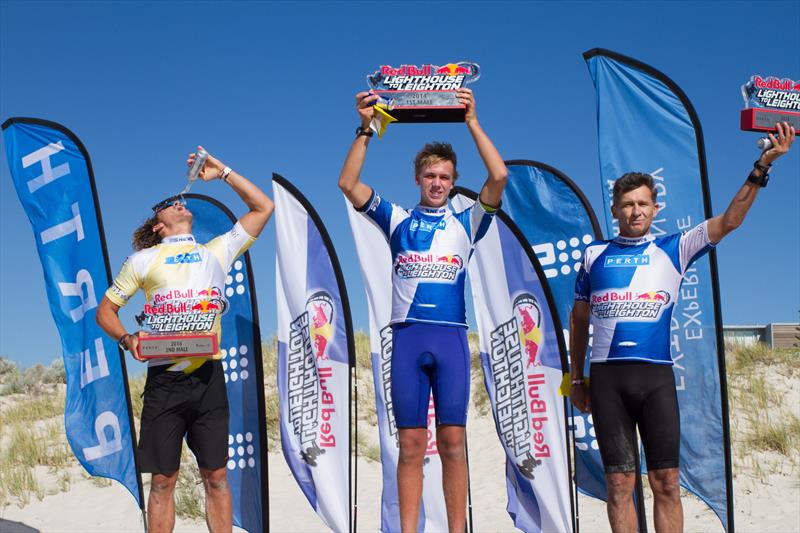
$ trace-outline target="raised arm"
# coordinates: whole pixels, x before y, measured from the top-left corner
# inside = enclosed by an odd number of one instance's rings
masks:
[[[253,237],[258,237],[274,211],[274,204],[268,196],[256,185],[209,154],[204,166],[198,175],[202,180],[207,181],[218,179],[223,179],[232,188],[248,207],[249,211],[238,220],[247,234]],[[194,163],[195,154],[190,154],[187,163],[190,167]],[[197,149],[203,149],[199,145]]]
[[[707,228],[710,242],[717,243],[728,234],[740,226],[753,203],[761,186],[750,181],[748,175],[748,179],[736,194],[724,213],[708,220]],[[795,138],[795,128],[784,122],[777,124],[778,133],[777,137],[770,132],[769,137],[773,146],[768,150],[762,152],[752,173],[757,178],[762,178],[775,160],[788,152]]]
[[[499,153],[488,136],[481,127],[477,121],[475,99],[472,90],[467,88],[458,89],[458,100],[467,107],[465,121],[488,172],[488,177],[480,192],[480,201],[484,204],[495,208],[500,205],[503,190],[506,184],[508,172],[503,160]]]
[[[358,134],[350,147],[339,177],[339,187],[354,207],[359,208],[366,204],[372,194],[372,188],[360,181],[360,174],[363,167],[367,149],[371,136],[370,124],[375,112],[372,106],[379,96],[365,92],[361,92],[356,95],[356,106],[360,121],[361,132],[369,132],[369,134]]]

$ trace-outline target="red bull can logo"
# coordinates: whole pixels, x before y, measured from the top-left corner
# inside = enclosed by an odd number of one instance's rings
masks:
[[[309,334],[314,347],[313,351],[317,360],[328,360],[328,348],[334,337],[334,327],[333,323],[334,313],[334,309],[333,300],[327,291],[320,291],[313,294],[308,300],[306,304],[306,311],[310,317]]]
[[[541,308],[535,297],[529,293],[525,293],[516,297],[513,304],[514,314],[517,320],[521,348],[526,356],[526,367],[537,366],[542,365],[538,358],[541,345],[543,341],[542,324],[542,315]]]

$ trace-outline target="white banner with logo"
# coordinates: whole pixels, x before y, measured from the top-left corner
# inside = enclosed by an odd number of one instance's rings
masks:
[[[392,262],[390,248],[383,233],[367,218],[355,211],[351,204],[345,200],[351,227],[356,246],[368,301],[370,325],[370,347],[379,429],[383,483],[381,515],[381,530],[386,533],[400,531],[399,505],[396,474],[399,451],[398,435],[393,412],[391,393],[391,373],[392,331],[389,325],[391,315],[392,275]],[[441,480],[442,473],[440,458],[437,451],[433,399],[429,400],[427,449],[423,467],[424,477],[422,501],[420,507],[419,530],[427,532],[447,531],[447,516]]]
[[[481,358],[486,388],[489,396],[498,435],[506,453],[506,468],[508,503],[507,509],[516,526],[524,531],[573,531],[572,512],[564,398],[558,394],[562,378],[562,359],[566,357],[557,313],[541,270],[530,247],[508,217],[501,211],[482,240],[475,247],[468,269],[480,339]],[[458,211],[468,208],[477,196],[472,192],[461,188],[451,204]]]
[[[337,532],[350,531],[351,488],[350,475],[350,362],[352,358],[352,330],[341,271],[329,237],[317,214],[305,198],[284,178],[273,175],[277,256],[276,261],[276,280],[278,327],[278,375],[281,439],[284,456],[294,476],[311,505],[328,527]]]

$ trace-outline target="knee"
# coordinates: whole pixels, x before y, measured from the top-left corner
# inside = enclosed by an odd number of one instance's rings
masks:
[[[228,491],[228,487],[227,472],[225,468],[221,468],[216,470],[201,470],[201,476],[207,492],[212,493],[224,493]]]
[[[437,446],[440,457],[445,461],[456,462],[466,462],[465,449],[465,444],[463,435],[439,435],[437,438]]]
[[[399,440],[399,462],[405,464],[417,464],[421,465],[424,457],[427,441],[427,437],[421,437],[418,435],[404,435],[401,433]]]
[[[679,470],[676,468],[655,470],[648,473],[648,477],[654,496],[654,497],[675,500],[680,498]]]
[[[170,475],[158,474],[153,474],[151,481],[151,493],[159,497],[164,496],[169,497],[173,492],[177,481],[178,471]]]
[[[606,481],[608,493],[608,502],[614,504],[620,504],[626,502],[632,498],[632,493],[635,483],[635,474],[631,472],[606,474]]]

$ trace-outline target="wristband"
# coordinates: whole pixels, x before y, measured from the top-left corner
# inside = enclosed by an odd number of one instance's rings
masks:
[[[127,351],[128,349],[126,341],[130,334],[126,333],[119,339],[119,340],[117,344],[123,351]]]
[[[229,175],[232,171],[231,167],[225,166],[221,174],[221,178],[224,182],[228,183],[228,177]]]
[[[581,379],[572,379],[571,381],[571,386],[584,385],[584,382],[585,383],[583,378],[579,378]]]
[[[758,161],[760,160],[756,160],[753,165],[755,170],[756,169],[761,170],[761,171],[764,175],[768,174],[772,166],[772,164],[763,165]]]
[[[769,180],[769,176],[767,172],[762,171],[762,176],[756,176],[755,169],[747,176],[747,181],[763,188],[766,187]]]
[[[366,129],[361,126],[358,126],[356,130],[356,139],[360,136],[373,137],[374,133],[370,128],[366,128]]]

